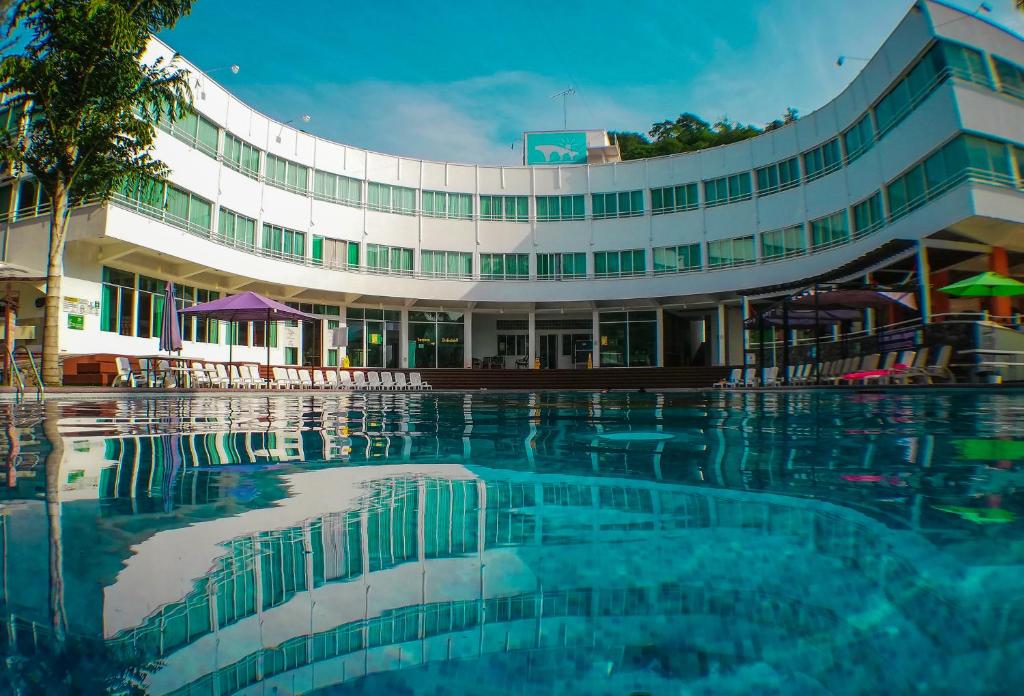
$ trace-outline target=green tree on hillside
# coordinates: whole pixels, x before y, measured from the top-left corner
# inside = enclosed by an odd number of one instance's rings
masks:
[[[179,118],[192,109],[186,70],[178,68],[176,60],[143,63],[143,55],[152,34],[173,25],[190,11],[193,0],[14,0],[4,20],[5,37],[15,48],[0,60],[0,93],[10,95],[7,105],[21,110],[20,126],[0,136],[0,160],[11,161],[18,172],[37,178],[49,207],[50,223],[43,339],[43,379],[48,385],[61,384],[62,377],[58,354],[58,342],[64,250],[71,209],[87,200],[107,200],[125,181],[164,177],[165,168],[150,154],[160,113]]]

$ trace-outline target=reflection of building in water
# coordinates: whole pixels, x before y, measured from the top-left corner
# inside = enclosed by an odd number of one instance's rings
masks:
[[[828,684],[841,680],[850,663],[870,667],[883,686],[905,688],[910,671],[940,664],[950,652],[968,661],[973,650],[1015,640],[1024,611],[1010,574],[991,574],[986,596],[969,595],[961,589],[960,567],[917,535],[900,536],[860,513],[814,500],[606,477],[532,474],[478,468],[406,465],[326,469],[283,476],[291,495],[277,505],[160,532],[135,545],[121,569],[103,583],[101,631],[109,642],[132,654],[160,657],[162,666],[149,678],[153,693],[231,693],[256,682],[294,692],[429,663],[521,651],[591,648],[645,648],[673,664],[672,676],[698,679],[712,663],[727,666],[767,659],[778,670],[792,669]],[[95,579],[75,568],[66,577],[69,596]],[[986,670],[1010,668],[990,655]],[[894,662],[907,665],[907,674],[889,668]],[[15,578],[32,569],[10,566]]]

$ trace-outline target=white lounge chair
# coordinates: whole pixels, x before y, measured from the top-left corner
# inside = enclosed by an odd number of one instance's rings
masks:
[[[413,389],[426,390],[431,390],[434,388],[428,382],[424,381],[419,372],[413,372],[409,374],[410,385]]]
[[[285,368],[279,367],[273,367],[272,372],[273,378],[270,385],[272,387],[286,389],[291,388],[292,384]]]
[[[192,362],[191,367],[192,381],[194,386],[198,387],[211,386],[210,374],[208,373],[201,362]]]
[[[246,378],[251,388],[259,389],[266,386],[266,380],[261,376],[258,365],[249,364],[243,366],[243,374]]]
[[[164,359],[160,359],[157,364],[157,377],[156,384],[165,388],[173,388],[177,386],[177,381],[174,374],[171,369],[170,362]]]
[[[339,386],[343,389],[350,390],[355,388],[355,384],[352,379],[352,374],[344,370],[339,373]]]
[[[126,357],[115,357],[115,364],[117,368],[117,373],[112,383],[112,386],[125,386],[138,387],[143,381],[142,377],[134,372],[131,367],[130,360]]]
[[[367,388],[374,390],[380,390],[383,388],[379,371],[370,371],[367,375]]]
[[[772,386],[779,386],[779,381],[778,376],[779,370],[778,366],[771,366],[763,370],[762,377],[762,385],[767,387]]]
[[[740,386],[747,388],[750,388],[758,386],[758,379],[757,377],[758,369],[753,367],[749,367],[744,370],[742,381]]]
[[[231,384],[228,373],[224,365],[219,363],[214,366],[215,377],[213,378],[216,386],[223,388],[228,388]]]
[[[729,388],[737,386],[740,380],[743,371],[739,368],[730,369],[728,376],[712,384],[712,388]]]
[[[385,390],[392,390],[396,389],[396,383],[393,374],[390,372],[385,371],[380,374],[381,388]]]
[[[368,387],[366,380],[365,374],[360,371],[353,372],[354,388],[362,390]]]
[[[340,388],[339,380],[337,371],[333,370],[328,370],[325,374],[327,388],[334,389]]]
[[[927,381],[927,371],[926,371],[929,354],[929,347],[924,347],[917,351],[912,362],[909,366],[907,370],[902,371],[893,377],[893,381],[902,384],[907,384],[912,382],[915,378],[920,377],[923,381]]]
[[[406,374],[403,372],[398,372],[394,373],[395,387],[396,390],[406,390],[410,389]]]
[[[319,389],[324,389],[328,387],[327,381],[325,379],[322,370],[318,369],[314,369],[312,372],[312,387]]]

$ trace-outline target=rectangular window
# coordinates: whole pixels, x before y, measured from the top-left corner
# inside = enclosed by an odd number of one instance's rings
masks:
[[[820,146],[802,154],[806,182],[811,181],[826,175],[839,169],[842,165],[842,160],[838,138],[834,138]]]
[[[1024,69],[1006,60],[993,55],[992,59],[998,81],[999,90],[1004,93],[1020,99],[1024,99]],[[0,119],[0,127],[2,127],[2,119]]]
[[[768,195],[797,186],[800,181],[799,159],[795,157],[757,169],[755,175],[757,186],[757,192],[759,196]]]
[[[599,316],[600,367],[646,366],[657,366],[657,317],[655,311],[631,311],[629,312],[602,312]]]
[[[414,215],[416,211],[416,189],[373,182],[368,182],[367,207],[372,210],[408,215]]]
[[[457,193],[423,190],[421,194],[422,198],[422,212],[423,216],[456,219],[472,219],[472,195],[467,193]]]
[[[134,336],[135,286],[135,274],[103,266],[102,275],[101,304],[100,326],[101,330],[127,336]]]
[[[261,151],[254,146],[238,138],[231,133],[225,132],[223,141],[222,154],[222,160],[225,165],[250,177],[259,178]]]
[[[482,254],[480,256],[480,278],[485,279],[529,279],[529,271],[528,254]]]
[[[548,279],[585,278],[587,273],[585,253],[537,253],[536,258],[538,279]]]
[[[10,216],[12,208],[13,190],[13,184],[7,184],[5,185],[0,185],[0,222],[7,221]]]
[[[833,247],[848,242],[850,238],[849,231],[847,210],[845,209],[810,222],[812,250],[816,251]]]
[[[295,192],[304,194],[308,192],[308,168],[304,166],[283,158],[267,153],[266,158],[266,170],[265,179],[267,183],[276,187]]]
[[[306,233],[264,223],[261,245],[265,255],[283,258],[287,260],[302,259],[306,257],[305,242],[305,234]]]
[[[871,114],[867,113],[843,134],[843,138],[847,163],[853,162],[872,147],[874,143],[874,136],[871,118]]]
[[[491,220],[496,221],[500,220],[514,222],[525,222],[529,221],[528,202],[528,196],[480,195],[480,211],[479,215],[481,220]]]
[[[592,214],[595,219],[638,216],[643,214],[643,190],[612,193],[592,193]]]
[[[646,255],[644,250],[640,249],[631,250],[600,252],[594,252],[594,271],[595,277],[609,277],[642,275],[646,274]]]
[[[695,210],[699,207],[698,192],[698,186],[695,182],[682,185],[651,189],[651,206],[652,214],[660,214],[679,211]]]
[[[249,249],[253,249],[255,245],[255,229],[256,221],[250,218],[241,215],[225,208],[220,208],[218,215],[218,228],[219,242],[234,247]]]
[[[653,252],[654,274],[671,273],[678,273],[701,270],[702,266],[701,257],[701,245],[697,243],[684,245],[655,248]]]
[[[314,170],[314,197],[320,200],[339,203],[355,207],[360,207],[362,203],[362,181],[355,178]]]
[[[39,210],[39,206],[42,189],[34,179],[24,179],[19,183],[16,207],[16,219],[23,219],[35,216]]]
[[[806,254],[806,242],[804,225],[796,225],[789,227],[761,233],[761,255],[764,260],[776,260]]]
[[[120,202],[141,213],[190,232],[200,232],[209,235],[212,223],[212,203],[178,187],[146,178],[142,180],[123,184],[116,202]]]
[[[210,156],[216,158],[218,153],[219,129],[217,125],[204,116],[194,111],[183,116],[172,120],[168,114],[159,119],[159,126],[174,137]]]
[[[524,334],[497,334],[497,354],[500,356],[511,356],[515,357],[528,355],[528,335]]]
[[[538,221],[550,221],[581,220],[585,219],[584,200],[583,195],[567,195],[563,196],[536,196],[536,216]]]
[[[959,44],[946,41],[941,42],[947,69],[955,78],[975,83],[992,89],[993,85],[984,55],[979,51]]]
[[[421,273],[432,276],[454,278],[472,278],[472,254],[468,252],[421,250]]]
[[[882,228],[885,224],[885,220],[882,202],[881,192],[876,192],[868,198],[853,206],[853,221],[855,238],[866,236]]]
[[[314,263],[330,268],[343,269],[357,268],[359,264],[359,246],[358,242],[328,238],[317,235],[312,236],[311,257]]]
[[[708,268],[719,268],[748,265],[755,263],[754,235],[740,237],[707,242],[708,250]]]
[[[404,274],[413,273],[413,250],[409,248],[395,247],[373,244],[366,244],[366,267],[377,272]]]
[[[704,181],[704,197],[706,206],[710,207],[743,200],[751,199],[751,172],[743,172],[729,176]]]

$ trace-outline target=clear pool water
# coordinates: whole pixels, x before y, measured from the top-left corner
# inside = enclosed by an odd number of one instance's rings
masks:
[[[0,495],[2,574],[0,693],[299,694],[703,694],[1022,693],[1024,682],[1024,393],[962,390],[908,393],[644,394],[405,394],[245,395],[226,397],[48,399],[45,405],[0,403],[0,443],[7,483]]]

